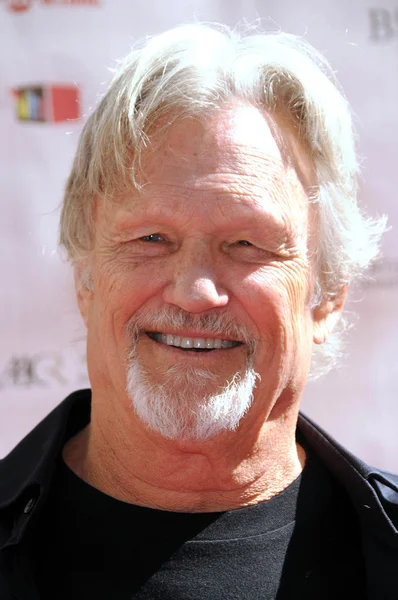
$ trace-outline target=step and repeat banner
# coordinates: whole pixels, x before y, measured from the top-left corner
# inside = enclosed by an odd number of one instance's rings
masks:
[[[82,124],[109,83],[115,59],[125,55],[135,40],[192,20],[218,21],[233,25],[242,20],[270,29],[281,29],[304,36],[329,58],[354,109],[362,159],[363,179],[360,193],[362,205],[374,214],[388,213],[391,228],[383,243],[383,259],[374,266],[371,280],[353,295],[348,308],[359,316],[347,340],[347,354],[340,369],[307,386],[303,409],[358,455],[376,465],[398,471],[398,236],[398,0],[197,0],[0,0],[0,389],[0,456],[6,455],[36,424],[72,390],[88,386],[85,362],[84,330],[76,309],[70,268],[57,249],[59,206]]]

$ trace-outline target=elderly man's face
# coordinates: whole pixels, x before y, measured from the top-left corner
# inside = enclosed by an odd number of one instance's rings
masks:
[[[276,128],[256,107],[234,106],[209,114],[207,120],[179,119],[168,129],[167,140],[144,153],[142,166],[145,177],[142,191],[127,193],[113,204],[97,203],[92,291],[80,291],[79,303],[88,328],[88,364],[93,391],[106,390],[112,403],[128,405],[131,398],[142,421],[169,437],[209,437],[225,429],[232,429],[278,416],[295,404],[307,377],[316,322],[311,310],[311,297],[314,283],[310,233],[311,218],[307,187],[314,183],[310,162],[286,123]],[[172,429],[178,415],[179,426]],[[168,425],[162,430],[162,418]]]

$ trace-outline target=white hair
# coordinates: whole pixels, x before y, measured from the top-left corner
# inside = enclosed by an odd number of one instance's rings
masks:
[[[313,162],[318,182],[312,198],[318,209],[317,281],[314,297],[314,305],[337,296],[344,286],[361,279],[373,260],[378,256],[381,236],[386,228],[386,219],[367,217],[357,205],[358,164],[350,108],[326,60],[304,39],[288,34],[232,30],[225,26],[195,24],[181,26],[146,40],[143,46],[132,51],[119,65],[108,91],[84,127],[71,173],[67,183],[61,218],[60,242],[66,249],[70,260],[75,262],[90,256],[94,231],[93,212],[94,199],[101,198],[111,201],[113,195],[121,186],[132,185],[139,189],[137,180],[142,152],[150,144],[152,128],[157,125],[157,135],[167,136],[167,130],[176,119],[183,116],[205,118],[210,109],[216,110],[232,100],[238,100],[264,109],[270,113],[288,114]],[[338,331],[316,349],[317,373],[324,372],[331,367],[337,354],[338,336]]]

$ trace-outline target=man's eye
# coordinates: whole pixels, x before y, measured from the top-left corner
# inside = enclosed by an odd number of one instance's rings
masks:
[[[140,238],[139,239],[146,242],[160,242],[165,241],[164,237],[157,233],[153,234],[151,234],[143,236]]]
[[[245,240],[239,240],[236,242],[238,245],[245,246],[252,246],[252,245],[249,241]]]

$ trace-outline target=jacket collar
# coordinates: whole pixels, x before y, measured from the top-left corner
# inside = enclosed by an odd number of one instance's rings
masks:
[[[365,563],[367,586],[367,599],[374,600],[396,598],[398,583],[397,561],[398,555],[398,476],[381,471],[368,465],[351,454],[306,417],[301,416],[299,420],[299,427],[310,446],[329,470],[343,486],[352,500],[358,515],[362,540],[362,550]]]
[[[301,414],[299,418],[298,426],[310,447],[339,482],[343,485],[355,506],[360,519],[367,527],[371,527],[377,535],[389,541],[394,545],[398,546],[398,476],[378,469],[367,464],[356,457],[342,446],[321,428],[313,423],[309,418]]]
[[[90,421],[91,390],[80,390],[70,395],[28,434],[14,449],[11,453],[0,461],[0,550],[19,542],[27,526],[39,509],[49,490],[52,475],[59,455],[66,440],[73,436]]]

